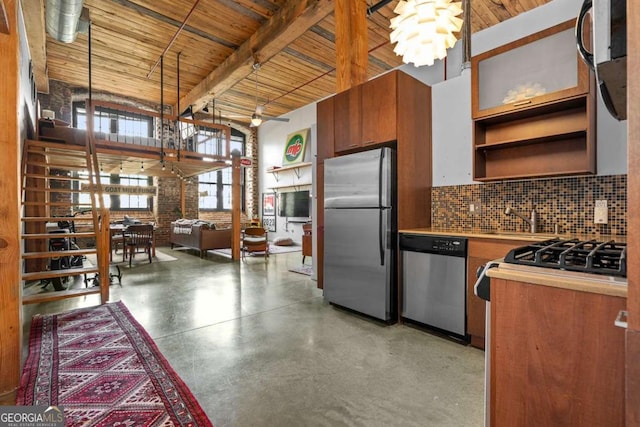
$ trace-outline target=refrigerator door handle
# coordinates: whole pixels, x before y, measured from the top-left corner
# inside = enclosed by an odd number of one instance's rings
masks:
[[[379,230],[378,228],[379,238],[380,266],[384,266],[385,250],[383,239],[383,206],[382,202],[383,184],[383,177],[384,157],[385,151],[383,148],[380,152],[379,162],[378,181],[378,191],[379,225]]]
[[[378,208],[383,208],[383,203],[382,199],[383,195],[383,174],[385,149],[381,149],[380,152],[379,162],[378,169]]]
[[[380,265],[383,266],[384,265],[385,253],[383,238],[384,231],[383,230],[383,209],[379,209],[378,211],[379,217],[379,227],[378,231],[379,235],[379,243],[380,261]]]

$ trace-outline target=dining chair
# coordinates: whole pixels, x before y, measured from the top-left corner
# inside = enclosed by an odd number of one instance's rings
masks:
[[[267,232],[263,227],[247,227],[242,231],[241,246],[241,259],[246,261],[246,255],[255,252],[264,252],[265,261],[269,255],[269,246]]]
[[[143,224],[139,225],[131,225],[127,227],[125,238],[125,244],[129,259],[129,266],[131,267],[132,263],[132,259],[135,255],[135,254],[139,249],[143,249],[148,255],[149,262],[152,263],[152,251],[154,227],[150,224]]]

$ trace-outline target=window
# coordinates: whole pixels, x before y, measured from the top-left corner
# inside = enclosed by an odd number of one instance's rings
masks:
[[[76,208],[79,210],[90,209],[92,205],[90,193],[74,193],[73,196],[74,203],[81,205]],[[89,185],[89,176],[87,171],[77,172],[77,177],[84,181],[73,181],[73,190],[80,190],[82,185]],[[100,174],[100,183],[104,185],[110,183],[110,175],[106,174]],[[103,203],[105,208],[110,208],[111,204],[111,199],[106,193],[103,197]]]
[[[104,194],[104,206],[112,210],[151,210],[153,197],[144,195],[129,195],[125,194],[119,195],[110,195]],[[130,186],[148,186],[152,185],[152,180],[149,176],[133,175],[114,175],[100,174],[100,181],[102,185],[116,184]],[[74,202],[80,204],[79,210],[87,209],[91,207],[91,197],[89,193],[74,193]],[[84,181],[74,181],[73,188],[77,190],[81,189],[82,184],[88,185],[88,172],[77,172],[78,177],[84,179]]]
[[[151,197],[144,195],[119,195],[118,198],[119,206],[116,208],[124,209],[147,210],[151,205]],[[119,184],[129,186],[140,186],[142,187],[152,185],[149,177],[138,175],[119,175]]]
[[[97,106],[94,116],[94,132],[111,133],[128,136],[153,137],[153,118],[123,111],[119,111],[103,107]],[[75,128],[87,130],[87,114],[84,102],[75,102],[73,105],[73,124]]]
[[[232,175],[232,168],[227,168],[199,175],[199,210],[205,210],[225,211],[231,209]],[[245,151],[245,136],[240,132],[232,129],[230,146],[231,150],[237,150],[243,155]],[[245,192],[244,183],[244,176],[242,176],[241,193],[241,198],[242,202],[241,209],[244,210],[244,196]]]
[[[231,168],[226,168],[221,170],[210,172],[200,175],[199,182],[199,209],[206,210],[231,210]]]

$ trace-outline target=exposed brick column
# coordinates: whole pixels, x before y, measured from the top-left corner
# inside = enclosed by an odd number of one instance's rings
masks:
[[[160,246],[164,245],[168,245],[170,232],[170,223],[181,217],[179,212],[180,208],[180,181],[179,177],[163,178],[154,177],[154,183],[158,188],[158,192],[157,196],[154,200],[154,215],[158,223],[158,227],[155,233],[156,240],[156,244]]]
[[[260,214],[259,209],[260,204],[259,201],[259,169],[258,164],[259,160],[258,151],[258,141],[257,128],[250,128],[247,135],[246,146],[246,156],[253,159],[253,166],[247,169],[245,178],[246,206],[246,214],[248,218],[259,217]]]

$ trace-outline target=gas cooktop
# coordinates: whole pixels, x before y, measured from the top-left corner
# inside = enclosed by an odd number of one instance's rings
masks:
[[[513,249],[506,255],[504,262],[508,263],[541,267],[622,277],[626,277],[626,244],[617,242],[613,240],[607,241],[589,240],[583,241],[576,239],[549,239]]]

